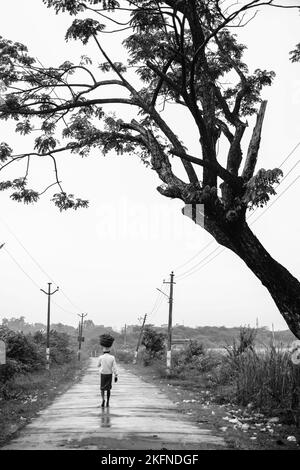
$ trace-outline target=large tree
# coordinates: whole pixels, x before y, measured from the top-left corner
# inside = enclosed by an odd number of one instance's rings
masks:
[[[163,184],[156,189],[165,197],[181,199],[191,209],[192,218],[198,221],[197,213],[204,204],[204,227],[218,242],[238,255],[268,290],[292,332],[300,339],[300,283],[287,269],[273,259],[250,229],[246,220],[247,210],[267,203],[282,175],[280,169],[256,169],[266,102],[261,100],[261,92],[264,86],[271,85],[274,72],[257,69],[251,73],[243,59],[245,46],[238,41],[233,29],[244,27],[255,15],[258,8],[299,8],[285,3],[280,5],[272,0],[257,0],[237,2],[214,0],[122,0],[43,0],[47,7],[53,7],[57,13],[66,12],[75,17],[66,34],[66,40],[78,40],[87,45],[93,41],[102,57],[101,63],[94,64],[90,58],[84,55],[77,64],[67,61],[59,66],[43,67],[38,60],[30,56],[25,45],[0,38],[0,77],[2,81],[1,120],[16,120],[16,131],[23,135],[38,132],[32,152],[14,154],[9,143],[0,143],[1,171],[19,160],[26,160],[26,173],[21,177],[0,182],[0,189],[12,189],[12,199],[26,203],[37,201],[41,194],[27,187],[32,158],[49,157],[53,162],[59,191],[53,195],[53,201],[61,210],[86,206],[87,202],[65,192],[59,181],[57,159],[61,152],[70,152],[85,156],[93,149],[99,149],[103,153],[114,151],[136,154],[157,173]],[[160,111],[162,102],[166,107],[171,103],[183,108],[192,117],[199,136],[199,154],[192,157]],[[123,45],[127,55],[126,61],[116,62],[103,46],[102,35],[127,30]],[[105,111],[107,105],[115,104],[133,107],[134,117],[126,121]],[[243,148],[247,119],[253,115],[257,116],[248,148]],[[226,167],[221,165],[217,157],[217,145],[228,147]],[[181,159],[185,177],[175,174],[171,158]],[[203,176],[199,179],[195,165],[203,167]],[[299,47],[292,54],[292,60],[299,60]]]

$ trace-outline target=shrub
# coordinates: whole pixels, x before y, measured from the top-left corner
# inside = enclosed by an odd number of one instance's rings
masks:
[[[205,350],[204,345],[198,341],[192,339],[185,348],[180,351],[174,351],[172,358],[172,373],[174,376],[187,375],[194,373],[203,373],[211,371],[219,362],[219,358],[214,354]]]
[[[152,359],[157,358],[161,358],[165,350],[165,343],[166,335],[162,333],[158,333],[152,326],[146,326],[144,332],[143,336],[142,343],[145,347],[145,351],[143,353],[143,359],[144,365],[149,365]]]
[[[219,399],[222,401],[227,398],[241,405],[246,405],[251,403],[253,407],[261,410],[267,413],[281,413],[287,418],[297,424],[299,422],[300,404],[300,369],[292,363],[289,352],[272,346],[261,352],[257,353],[253,350],[248,349],[236,356],[224,356],[221,362],[215,369],[212,374],[211,383],[215,388]]]
[[[34,336],[12,331],[4,325],[0,329],[0,339],[6,343],[6,364],[0,367],[0,392],[1,396],[7,399],[16,398],[20,391],[20,387],[16,386],[17,382],[23,383],[27,380],[31,381],[32,374],[28,375],[27,374],[35,371],[44,368],[45,362],[46,335],[40,332],[35,333]],[[51,354],[51,358],[54,363],[60,365],[68,363],[75,357],[74,353],[69,347],[69,336],[65,333],[59,333],[55,331],[51,331],[50,336]]]
[[[134,354],[132,350],[124,349],[118,349],[116,353],[116,360],[128,364],[132,362],[133,362]]]
[[[274,347],[269,347],[265,352],[258,354],[250,352],[241,355],[238,364],[236,378],[236,398],[239,403],[244,404],[251,402],[256,406],[262,409],[272,409],[276,408],[290,410],[291,412],[299,410],[300,386],[300,370],[292,363],[289,353]]]
[[[7,363],[1,367],[0,381],[5,382],[13,377],[16,373],[23,373],[38,369],[43,362],[43,359],[38,348],[30,334],[26,336],[23,333],[15,332],[3,326],[0,329],[0,339],[4,341],[6,345],[6,351]]]
[[[147,367],[148,366],[152,364],[155,360],[157,361],[160,357],[161,359],[161,353],[158,358],[158,354],[153,354],[150,350],[144,349],[141,353],[141,355],[140,355],[143,365]]]
[[[239,331],[239,338],[237,342],[234,338],[232,346],[226,346],[225,348],[229,356],[233,359],[237,357],[244,352],[249,350],[253,352],[254,350],[257,333],[257,330],[249,327],[241,327]]]
[[[51,329],[50,334],[50,361],[56,364],[60,365],[69,362],[75,358],[75,354],[70,345],[70,339],[69,335],[65,333],[61,333]],[[46,334],[41,332],[36,332],[33,337],[34,342],[39,347],[40,354],[45,355],[46,341]]]
[[[22,372],[24,372],[24,367],[17,361],[13,359],[7,359],[5,365],[1,365],[0,370],[0,382],[1,384],[5,383],[15,376],[15,374]]]
[[[203,344],[196,340],[190,340],[186,348],[184,349],[184,353],[185,361],[188,362],[196,357],[198,358],[205,355],[205,349]]]

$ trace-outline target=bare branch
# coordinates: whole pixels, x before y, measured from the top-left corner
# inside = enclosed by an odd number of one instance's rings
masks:
[[[201,166],[212,170],[216,172],[221,179],[226,182],[229,183],[235,187],[241,187],[242,183],[241,179],[232,174],[224,168],[216,161],[212,162],[197,158],[185,153],[180,152],[173,149],[169,151],[173,155],[179,156],[181,158]]]
[[[257,116],[257,119],[250,142],[244,168],[242,175],[243,178],[248,181],[253,175],[257,161],[258,153],[260,145],[262,128],[264,118],[267,104],[267,101],[262,101],[260,109]]]

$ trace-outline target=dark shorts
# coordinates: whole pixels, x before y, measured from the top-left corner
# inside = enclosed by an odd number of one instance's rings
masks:
[[[112,374],[101,374],[100,377],[101,377],[100,382],[100,388],[102,391],[109,390],[112,388]]]

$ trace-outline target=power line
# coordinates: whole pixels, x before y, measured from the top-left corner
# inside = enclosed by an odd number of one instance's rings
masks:
[[[163,294],[160,294],[159,298],[155,311],[153,311],[152,315],[151,313],[152,319],[153,319],[160,309],[161,306],[163,302],[164,298]]]
[[[162,296],[161,290],[156,296],[156,298],[153,306],[149,314],[148,313],[148,318],[155,314],[157,310],[159,303],[160,305],[160,300]],[[161,289],[163,286],[163,282],[161,285]]]
[[[40,286],[37,283],[27,272],[22,266],[16,259],[7,249],[6,247],[3,247],[3,249],[23,273],[31,282],[34,286],[40,290]],[[53,304],[63,311],[74,316],[76,316],[76,314],[65,309],[58,304],[56,303],[58,302],[53,301]]]
[[[187,261],[176,267],[175,267],[174,271],[178,271],[178,270],[186,265],[191,261],[192,261],[197,257],[211,245],[211,244],[215,242],[215,240],[213,239],[202,248],[193,256],[187,260]]]
[[[35,281],[23,268],[15,258],[7,249],[6,247],[3,247],[4,250],[9,256],[13,261],[26,276],[34,285],[36,287],[39,289],[40,289],[40,287]]]
[[[196,271],[193,270],[198,266],[216,251],[220,248],[222,247],[219,246],[216,248],[205,257],[200,260],[196,265],[190,267],[188,270],[181,274],[179,274],[178,279],[190,273],[192,274]],[[179,269],[187,264],[194,259],[210,245],[216,241],[212,240],[208,244],[203,247],[195,256],[191,258],[185,263],[184,263],[176,268]],[[282,162],[279,167],[280,169],[294,153],[296,150],[300,145],[300,140],[297,144]],[[298,160],[290,169],[288,172],[277,185],[276,187],[278,187],[289,175],[296,167],[299,164],[300,160]],[[256,207],[250,215],[249,215],[247,219],[250,219],[258,209],[258,207]],[[271,207],[275,201],[274,201],[267,207]],[[213,259],[224,250],[222,249],[223,250],[211,259]],[[205,263],[205,265],[207,264],[209,263]],[[258,217],[257,219],[254,220],[258,220]]]
[[[300,178],[300,175],[298,175],[293,181],[283,192],[279,194],[277,198],[269,204],[261,214],[259,214],[257,218],[253,221],[251,225],[261,218],[278,200],[279,199],[286,193],[288,189],[294,185],[296,181]]]
[[[68,310],[58,304],[57,303],[56,301],[52,301],[53,304],[57,306],[60,310],[64,311],[64,312],[73,316],[77,316],[76,315],[75,313]]]
[[[296,145],[283,161],[281,164],[278,168],[281,168],[288,159],[293,155],[296,150],[300,145],[300,140]]]
[[[279,199],[293,186],[300,177],[300,175],[298,175],[282,193],[268,206],[265,209],[250,225],[251,226],[252,225],[264,215],[278,200]],[[197,269],[191,271],[184,275],[179,276],[179,280],[181,281],[196,273],[223,252],[224,252],[226,248],[218,246],[214,251],[218,251],[216,250],[219,249],[218,253],[212,258],[202,265]],[[212,252],[211,251],[210,255],[214,253]]]
[[[63,289],[60,290],[60,291],[62,294],[69,302],[77,311],[81,311],[81,309],[77,306],[72,301],[67,295]]]
[[[24,250],[27,254],[40,270],[47,278],[48,279],[54,283],[56,282],[51,278],[51,277],[43,268],[40,264],[32,255],[24,245],[11,228],[1,217],[0,219],[7,229],[12,235]]]
[[[197,263],[192,267],[186,271],[179,275],[177,279],[181,278],[181,277],[186,275],[187,274],[192,270],[193,270],[197,267],[210,256],[216,251],[220,248],[219,245],[215,248],[215,249],[203,258]]]
[[[151,311],[148,316],[149,317],[153,314],[156,309],[159,302],[160,297],[162,294],[160,293],[158,294],[157,294],[155,302],[153,307]]]
[[[300,162],[300,160],[298,160],[292,167],[288,172],[289,173],[286,173],[280,182],[281,183],[278,183],[277,188],[279,184],[282,184],[282,183],[294,169]]]
[[[29,251],[22,242],[9,225],[2,219],[4,218],[0,218],[0,220],[20,245],[34,263],[46,277],[49,280],[57,286],[58,285],[49,274],[36,259]],[[70,298],[65,292],[62,288],[60,292],[69,302],[76,310],[81,311],[83,310],[74,304]]]

